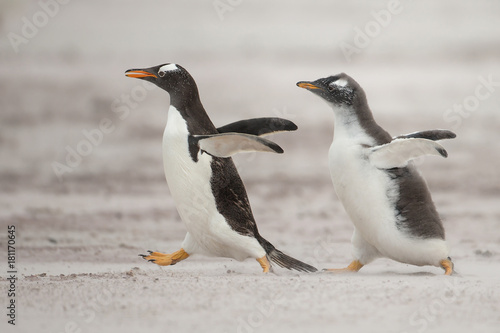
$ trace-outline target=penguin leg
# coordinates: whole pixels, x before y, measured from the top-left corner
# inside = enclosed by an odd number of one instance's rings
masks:
[[[379,252],[376,248],[366,241],[360,232],[355,228],[351,240],[352,246],[352,252],[353,260],[347,267],[340,269],[326,269],[323,271],[338,273],[353,272],[357,272],[365,265],[371,262],[375,259],[380,256]]]
[[[361,262],[357,260],[353,260],[347,267],[339,269],[324,269],[323,271],[335,273],[340,273],[357,272],[364,266]]]
[[[189,255],[182,247],[181,249],[171,254],[164,254],[164,253],[148,251],[150,255],[138,255],[144,258],[143,259],[161,266],[165,266],[174,265],[179,262],[189,257]]]
[[[267,256],[264,256],[261,258],[256,259],[259,263],[263,269],[263,273],[267,273],[270,272],[271,268],[271,265],[267,258]]]
[[[454,266],[453,261],[452,263],[451,258],[447,257],[449,258],[440,261],[440,265],[445,271],[445,275],[452,275]]]

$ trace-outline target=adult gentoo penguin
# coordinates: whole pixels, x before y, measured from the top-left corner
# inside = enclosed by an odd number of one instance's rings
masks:
[[[170,254],[149,251],[149,255],[140,255],[145,259],[162,266],[173,265],[193,254],[202,254],[239,259],[256,258],[265,273],[271,269],[270,261],[286,268],[307,272],[315,272],[315,268],[291,257],[278,250],[259,234],[251,209],[243,183],[230,156],[238,152],[259,151],[282,153],[284,151],[276,144],[260,136],[274,132],[295,130],[297,127],[290,121],[278,118],[264,118],[252,119],[236,122],[217,129],[210,120],[201,102],[195,81],[185,69],[178,64],[169,63],[145,69],[132,69],[126,71],[126,76],[146,80],[167,91],[170,95],[170,104],[167,122],[163,137],[163,155],[165,175],[179,214],[187,229],[187,233],[180,250]]]
[[[342,73],[337,75],[319,79],[312,82],[300,81],[297,85],[310,91],[321,97],[334,109],[334,137],[329,152],[329,164],[331,175],[336,192],[354,225],[354,232],[351,240],[353,248],[353,260],[347,268],[328,271],[358,271],[365,265],[379,257],[386,257],[400,262],[419,266],[432,265],[444,268],[446,276],[453,273],[453,264],[450,259],[443,226],[432,200],[425,181],[411,160],[424,155],[434,155],[448,157],[445,149],[434,140],[454,138],[456,134],[445,130],[431,130],[393,137],[375,122],[364,92],[360,85],[348,75]]]

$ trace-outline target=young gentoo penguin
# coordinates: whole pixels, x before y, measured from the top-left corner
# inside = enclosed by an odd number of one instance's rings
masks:
[[[283,151],[278,145],[259,136],[275,132],[295,130],[297,127],[290,121],[278,118],[262,118],[240,121],[217,129],[210,120],[200,100],[196,83],[189,73],[181,66],[170,63],[144,69],[133,69],[126,71],[126,76],[146,80],[153,83],[170,94],[170,105],[167,122],[163,138],[163,155],[165,176],[180,216],[186,227],[187,232],[181,249],[171,254],[166,254],[150,251],[149,255],[141,255],[144,259],[162,266],[173,265],[193,254],[202,254],[239,259],[256,258],[265,273],[272,268],[269,260],[285,268],[312,273],[317,269],[279,251],[259,234],[251,209],[243,183],[230,156],[238,152],[259,151],[282,153]]]
[[[386,257],[404,263],[421,266],[426,265],[441,266],[447,276],[453,273],[453,264],[448,256],[449,251],[445,239],[445,232],[424,180],[411,160],[424,155],[434,155],[448,157],[445,149],[434,140],[455,138],[455,134],[449,131],[437,130],[418,132],[393,138],[375,122],[367,102],[365,94],[359,84],[348,75],[343,73],[311,82],[298,82],[297,85],[310,91],[321,97],[333,108],[335,121],[334,130],[334,137],[329,153],[329,163],[331,175],[336,192],[354,225],[352,240],[354,261],[345,269],[332,269],[327,271],[357,271],[378,257]]]

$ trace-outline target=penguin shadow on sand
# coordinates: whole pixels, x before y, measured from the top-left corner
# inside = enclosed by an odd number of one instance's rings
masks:
[[[435,272],[424,271],[404,272],[393,270],[387,270],[377,273],[373,274],[373,275],[378,276],[393,276],[400,277],[404,276],[415,277],[434,277],[443,275]],[[462,277],[462,275],[454,269],[453,270],[451,274],[444,274],[447,275],[453,275],[454,278],[458,278]]]
[[[264,273],[272,271],[271,263],[301,272],[316,272],[316,268],[285,254],[277,249],[268,241],[260,235],[253,215],[245,188],[231,157],[236,153],[249,152],[261,152],[284,153],[280,146],[263,136],[278,132],[297,130],[297,126],[289,120],[278,118],[262,118],[243,120],[220,127],[215,127],[206,112],[201,102],[197,86],[191,75],[180,65],[169,63],[148,68],[126,70],[126,76],[148,81],[169,93],[170,99],[167,122],[163,136],[162,150],[165,176],[179,214],[187,230],[181,249],[169,254],[151,251],[140,256],[148,261],[161,266],[174,265],[194,254],[231,258],[241,261],[252,257],[261,265]],[[168,233],[168,228],[163,232]]]
[[[344,73],[311,81],[302,81],[297,83],[298,87],[306,89],[323,99],[333,109],[334,123],[334,136],[329,152],[329,165],[331,176],[335,190],[354,226],[354,231],[351,239],[353,260],[346,268],[325,270],[332,273],[356,272],[377,258],[388,258],[402,263],[420,266],[430,265],[443,268],[446,275],[451,275],[454,271],[445,237],[445,230],[433,202],[425,181],[412,160],[422,156],[430,155],[448,157],[447,151],[437,141],[457,137],[452,131],[438,129],[418,132],[393,137],[375,122],[364,91],[356,81]]]

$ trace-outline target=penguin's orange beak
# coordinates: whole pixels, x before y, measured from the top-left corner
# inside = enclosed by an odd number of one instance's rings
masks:
[[[128,77],[135,78],[139,78],[152,77],[157,78],[157,76],[151,73],[147,72],[143,70],[138,70],[133,69],[125,71],[125,75]]]
[[[297,85],[298,87],[306,89],[320,89],[322,88],[318,87],[315,85],[308,82],[306,82],[300,81],[302,82],[298,82]]]

